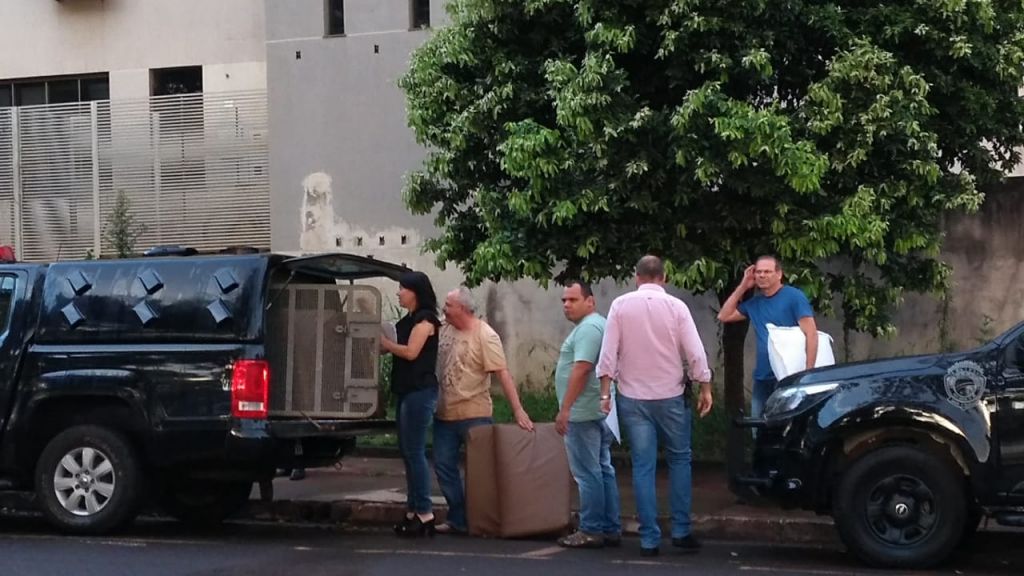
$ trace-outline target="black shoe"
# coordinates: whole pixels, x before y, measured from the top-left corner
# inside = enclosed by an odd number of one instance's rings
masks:
[[[672,546],[682,549],[683,552],[690,553],[696,553],[701,549],[702,545],[692,534],[682,537],[672,539]]]
[[[659,555],[659,548],[656,547],[652,548],[647,548],[641,547],[640,552],[642,557],[655,557]]]
[[[604,547],[620,547],[622,540],[621,535],[604,535]]]
[[[291,471],[289,478],[292,481],[297,481],[305,479],[306,473],[304,468],[296,468]]]
[[[416,515],[412,513],[407,513],[403,518],[401,522],[398,523],[393,526],[393,531],[398,535],[402,535],[407,532],[412,524],[414,518],[416,518]]]
[[[411,519],[409,519],[409,523],[404,525],[396,525],[394,529],[397,536],[406,538],[425,537],[433,538],[436,532],[435,517],[425,521],[421,520],[417,514]]]

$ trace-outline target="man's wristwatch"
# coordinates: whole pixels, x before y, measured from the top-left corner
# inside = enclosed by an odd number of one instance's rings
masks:
[[[600,400],[609,400],[611,399],[611,395],[609,394],[602,394],[604,395],[600,395]]]

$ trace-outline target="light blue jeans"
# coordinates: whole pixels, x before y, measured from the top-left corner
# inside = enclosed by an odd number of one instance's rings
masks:
[[[691,527],[692,474],[691,469],[691,413],[683,395],[661,400],[636,400],[620,394],[617,398],[620,420],[629,438],[633,472],[633,483],[640,526],[641,547],[646,548],[656,548],[660,545],[661,533],[657,520],[656,469],[659,440],[662,444],[669,473],[671,520],[671,537],[680,538],[690,535]]]
[[[409,392],[398,397],[397,408],[397,426],[399,449],[404,463],[407,486],[407,506],[409,511],[424,514],[430,513],[432,509],[430,472],[426,452],[426,440],[438,399],[438,389],[434,387]]]
[[[463,480],[459,467],[460,461],[460,450],[464,443],[470,429],[476,426],[492,424],[491,417],[452,421],[434,419],[433,452],[436,473],[439,485],[448,505],[446,522],[457,530],[466,531],[468,527],[466,514],[465,495]]]
[[[571,472],[578,486],[580,502],[579,523],[579,531],[591,534],[601,534],[614,538],[621,534],[620,502],[615,471],[611,463],[610,448],[613,436],[602,418],[594,421],[570,422],[564,440]]]

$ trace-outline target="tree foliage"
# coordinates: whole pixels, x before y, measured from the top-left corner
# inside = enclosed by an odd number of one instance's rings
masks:
[[[456,262],[471,282],[529,277],[543,282],[562,276],[626,278],[638,257],[649,251],[666,257],[673,282],[691,291],[728,294],[751,258],[766,251],[782,255],[788,276],[828,311],[837,294],[847,328],[882,334],[892,331],[891,311],[904,292],[942,289],[949,273],[938,259],[944,213],[977,210],[985,189],[1019,161],[1024,107],[1018,96],[1024,62],[1024,3],[1005,0],[615,0],[452,0],[448,9],[452,20],[415,53],[401,84],[407,95],[409,123],[429,154],[422,169],[409,176],[404,197],[413,212],[434,214],[441,234],[427,244],[441,263]]]

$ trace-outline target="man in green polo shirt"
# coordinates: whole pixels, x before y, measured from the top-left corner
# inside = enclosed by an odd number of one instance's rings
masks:
[[[556,429],[564,438],[571,472],[578,486],[580,503],[579,530],[559,540],[560,546],[578,548],[597,548],[620,543],[621,526],[619,497],[615,471],[611,464],[610,449],[612,434],[605,422],[606,415],[600,409],[600,383],[595,374],[605,327],[605,318],[595,311],[595,301],[589,284],[575,281],[567,284],[563,292],[562,300],[565,317],[576,325],[562,345],[555,374],[556,391],[560,408],[556,421]]]

